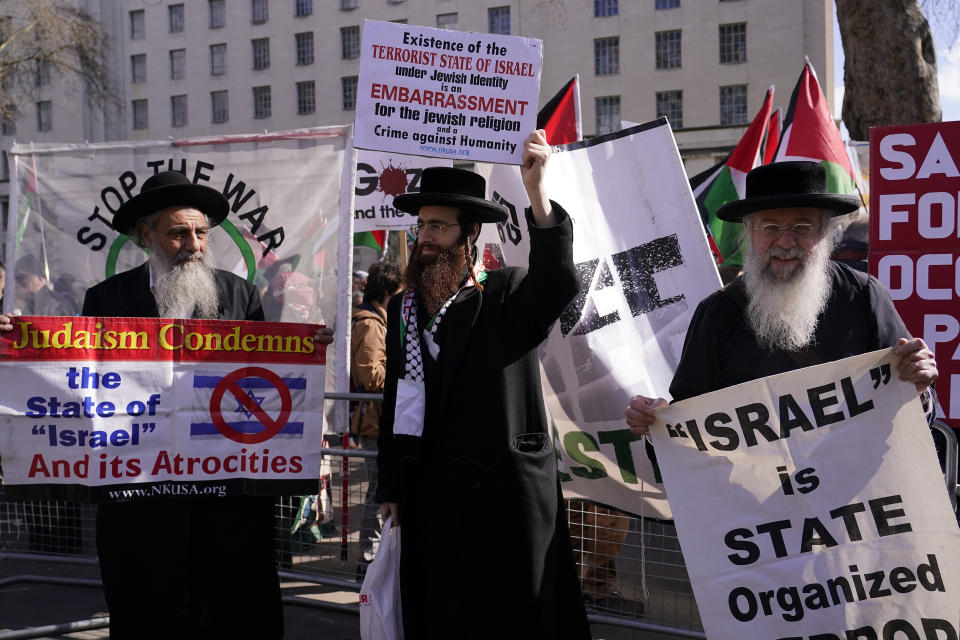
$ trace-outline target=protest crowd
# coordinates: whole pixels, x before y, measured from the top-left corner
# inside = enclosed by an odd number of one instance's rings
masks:
[[[636,515],[644,518],[643,491],[695,472],[677,465],[678,456],[754,449],[758,459],[776,452],[800,461],[822,444],[812,439],[904,392],[887,389],[867,398],[869,375],[838,375],[824,383],[808,367],[827,367],[879,352],[874,386],[908,384],[896,420],[923,417],[922,446],[939,408],[935,350],[908,328],[883,282],[868,272],[861,196],[831,191],[826,163],[780,158],[747,171],[744,193],[693,223],[711,270],[702,300],[653,277],[685,262],[672,233],[644,245],[646,254],[618,247],[608,262],[577,252],[579,234],[603,236],[584,222],[592,204],[572,198],[547,176],[564,160],[542,127],[514,143],[505,138],[496,150],[516,151],[516,194],[488,189],[496,177],[454,166],[427,166],[419,175],[418,189],[395,195],[392,206],[413,221],[401,260],[381,259],[362,270],[338,271],[350,309],[346,335],[324,325],[318,285],[292,263],[274,262],[247,280],[215,261],[209,239],[228,221],[232,204],[225,194],[176,170],[157,170],[112,214],[111,229],[147,253],[146,261],[79,292],[68,272],[52,280],[46,254],[26,254],[0,264],[0,294],[6,276],[15,278],[16,299],[0,308],[0,341],[29,347],[29,322],[69,316],[76,346],[82,322],[120,321],[135,337],[147,321],[199,322],[194,344],[197,372],[178,394],[211,388],[222,398],[224,379],[242,390],[237,411],[287,440],[301,435],[322,412],[287,422],[287,413],[312,392],[298,357],[317,367],[328,344],[348,355],[351,393],[379,395],[351,403],[348,434],[328,437],[323,445],[366,453],[357,469],[356,578],[364,598],[380,598],[381,560],[401,540],[393,566],[394,638],[591,638],[590,615],[644,618],[644,601],[623,595],[616,566]],[[240,483],[219,494],[98,501],[95,545],[110,619],[110,638],[283,638],[283,606],[276,556],[276,496]],[[714,508],[717,531],[728,528],[722,555],[739,568],[771,550],[776,559],[828,551],[873,535],[884,537],[926,531],[900,494],[869,500],[851,480],[830,518],[844,524],[845,541],[812,515],[803,521],[801,542],[784,533],[794,525],[783,519],[732,528],[739,499],[751,492],[732,455],[698,501],[670,502],[682,536],[686,513]],[[873,602],[858,580],[888,553],[865,544],[830,564],[849,566],[852,578],[791,585],[771,558],[749,569],[784,585],[765,591],[747,579],[726,592],[691,569],[699,606],[713,617],[716,607],[743,624],[766,618],[789,624],[818,611]],[[678,330],[683,345],[670,377],[606,390],[597,353],[575,352],[564,372],[550,346],[558,340],[572,343],[630,313],[667,325],[682,314],[669,306],[686,296],[690,319]],[[183,459],[187,474],[242,463],[250,473],[305,472],[317,492],[282,491],[300,503],[290,532],[308,548],[340,534],[331,501],[331,475],[271,441],[272,456],[248,430],[214,456]],[[938,596],[955,585],[956,532],[947,528],[943,543],[923,549],[919,561],[887,571],[895,593]],[[847,638],[923,637],[871,612],[849,616]],[[777,491],[788,497],[816,489],[823,470],[789,468],[776,457]],[[198,441],[224,433],[219,405],[211,399],[208,419],[174,415]],[[48,426],[51,448],[100,437],[119,450],[131,438]],[[805,394],[769,392],[773,409],[733,397],[784,380],[813,385]],[[67,373],[70,388],[116,388],[121,375],[74,368]],[[706,250],[718,229],[737,234],[736,255],[717,271]],[[589,375],[596,401],[570,408],[567,383]],[[229,332],[278,320],[282,308],[296,335]],[[924,614],[926,637],[956,638],[952,621]],[[262,396],[275,381],[285,404],[283,420],[272,421]],[[616,283],[624,285],[624,305],[603,309],[595,293]],[[110,417],[116,408],[97,396],[76,410],[89,418]],[[578,412],[608,429],[580,433],[563,424]],[[129,489],[144,469],[115,464],[115,484]],[[483,239],[497,236],[523,260],[495,258]],[[618,480],[610,493],[591,494],[576,482]],[[700,421],[682,411],[713,398],[717,408]],[[237,363],[237,374],[220,375],[217,359]],[[250,354],[269,351],[278,373]],[[175,335],[169,323],[158,330],[162,347]],[[810,638],[841,639],[839,627]],[[138,423],[135,437],[153,437],[145,423]],[[934,457],[916,462],[938,475]],[[144,408],[164,406],[158,396],[140,403]],[[682,195],[696,211],[684,176]],[[215,545],[201,543],[226,528]],[[104,455],[100,478],[112,473]]]

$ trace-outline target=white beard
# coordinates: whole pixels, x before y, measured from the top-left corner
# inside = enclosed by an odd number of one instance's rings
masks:
[[[810,344],[819,320],[831,292],[829,276],[829,260],[833,246],[830,233],[825,233],[823,238],[817,243],[809,255],[804,255],[802,247],[796,246],[788,250],[772,245],[763,256],[748,242],[744,263],[743,277],[749,299],[745,314],[749,325],[755,334],[760,347],[767,351],[781,350],[788,351],[797,351]],[[775,277],[768,266],[771,257],[789,258],[803,256],[801,264],[796,272],[782,280]]]
[[[171,261],[158,245],[151,249],[150,262],[154,277],[154,285],[153,292],[160,317],[183,319],[196,318],[217,319],[219,315],[218,292],[213,270],[205,253],[199,252],[192,254],[182,251]],[[191,257],[198,258],[198,261],[183,261]]]

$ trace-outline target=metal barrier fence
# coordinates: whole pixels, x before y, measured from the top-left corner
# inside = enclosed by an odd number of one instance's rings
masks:
[[[582,584],[587,595],[590,620],[692,638],[705,638],[673,524],[640,519],[578,500],[568,502],[568,513]],[[286,603],[357,611],[356,598],[362,579],[361,546],[363,524],[362,509],[376,452],[330,447],[326,451],[317,495],[280,498],[276,510],[276,548],[281,580],[314,584],[326,591],[339,591],[336,602],[293,596],[284,597]],[[6,502],[0,483],[0,558],[95,563],[95,506],[60,502]],[[945,481],[956,509],[958,440],[950,428],[942,423],[933,425],[938,447],[946,467]],[[0,589],[15,582],[56,581],[32,576],[15,576],[0,581]],[[0,637],[36,637],[0,633]],[[80,581],[79,586],[91,586],[91,581]],[[57,584],[72,584],[67,578]],[[68,624],[85,625],[92,621]]]

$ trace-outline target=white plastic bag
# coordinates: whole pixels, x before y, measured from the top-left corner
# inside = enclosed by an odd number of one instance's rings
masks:
[[[374,559],[368,567],[362,585],[359,598],[360,614],[360,627],[362,640],[404,640],[401,607],[399,572],[400,564],[400,531],[392,525],[392,519],[389,515],[384,523],[379,546]]]

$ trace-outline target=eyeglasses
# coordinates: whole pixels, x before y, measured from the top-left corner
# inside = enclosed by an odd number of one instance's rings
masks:
[[[422,232],[426,231],[432,234],[442,235],[446,229],[450,227],[459,226],[459,223],[453,223],[447,224],[435,222],[419,222],[410,226],[410,232],[415,236],[419,236]]]
[[[753,227],[753,229],[759,231],[764,235],[768,237],[780,237],[785,231],[790,231],[797,236],[806,236],[814,230],[816,226],[810,223],[798,223],[791,226],[783,226],[779,224],[771,223]]]

